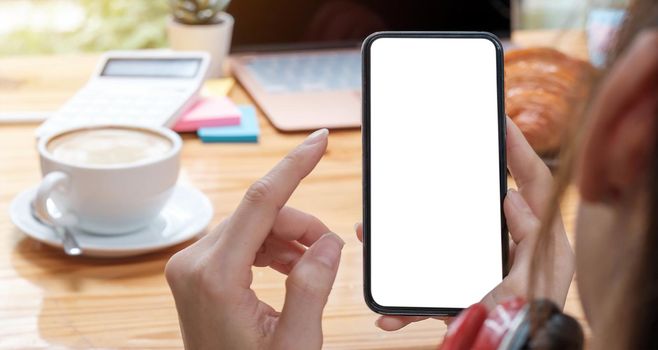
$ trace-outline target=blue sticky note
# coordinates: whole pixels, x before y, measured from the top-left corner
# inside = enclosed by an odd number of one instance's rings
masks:
[[[260,132],[257,118],[255,108],[249,105],[240,105],[238,107],[241,113],[240,124],[233,126],[203,127],[197,130],[197,134],[203,142],[231,142],[235,143],[242,142],[258,142],[258,137]]]

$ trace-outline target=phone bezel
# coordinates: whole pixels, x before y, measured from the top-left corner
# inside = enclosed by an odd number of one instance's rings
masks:
[[[501,238],[502,257],[501,280],[508,274],[508,232],[503,211],[503,203],[507,190],[506,145],[506,119],[504,107],[504,83],[503,50],[501,43],[495,35],[487,32],[377,32],[367,37],[364,41],[362,47],[362,109],[363,181],[363,253],[364,295],[366,303],[371,310],[380,314],[391,315],[438,316],[453,316],[459,313],[463,308],[439,307],[420,307],[386,306],[378,304],[374,299],[371,292],[370,229],[370,107],[370,48],[377,39],[388,38],[464,38],[485,39],[491,41],[494,45],[496,52],[498,119],[499,158]]]

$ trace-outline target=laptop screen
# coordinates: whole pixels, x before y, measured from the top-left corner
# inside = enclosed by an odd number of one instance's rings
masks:
[[[227,10],[235,19],[232,46],[232,52],[256,50],[358,46],[365,37],[374,32],[388,30],[423,31],[489,31],[504,39],[510,36],[510,0],[315,0],[233,0]]]

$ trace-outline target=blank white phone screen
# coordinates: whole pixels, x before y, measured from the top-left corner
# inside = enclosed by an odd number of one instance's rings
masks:
[[[496,51],[491,40],[476,38],[378,38],[371,44],[370,59],[370,175],[370,209],[371,295],[378,305],[392,307],[421,307],[464,308],[478,301],[502,280],[501,226]]]

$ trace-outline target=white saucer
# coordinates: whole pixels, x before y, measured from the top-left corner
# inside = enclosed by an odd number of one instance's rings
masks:
[[[172,196],[158,218],[148,226],[138,231],[126,234],[116,235],[97,235],[74,229],[70,229],[83,250],[83,255],[98,257],[121,257],[138,255],[172,246],[191,238],[206,228],[212,217],[213,212],[211,203],[205,195],[195,188],[179,185],[174,188]],[[30,211],[30,203],[36,192],[36,188],[31,188],[21,193],[15,197],[10,206],[10,214],[12,222],[27,235],[34,239],[55,247],[62,247],[61,239],[53,230],[34,219]]]

